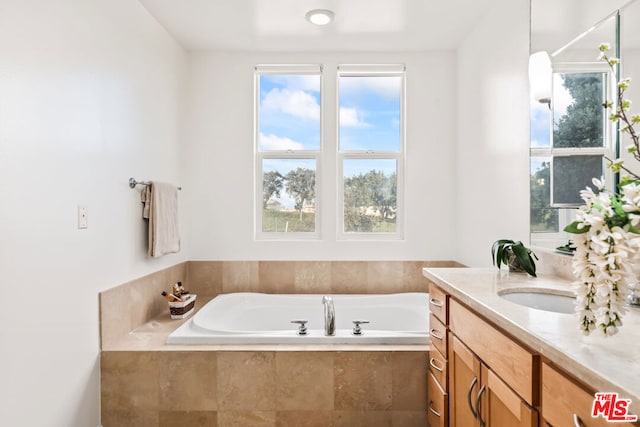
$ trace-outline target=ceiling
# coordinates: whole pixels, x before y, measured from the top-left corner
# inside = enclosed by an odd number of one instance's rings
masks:
[[[454,49],[495,0],[138,0],[169,32],[186,50],[287,51],[419,51],[430,49]],[[332,10],[335,14],[334,22],[324,27],[314,26],[305,20],[305,12],[319,8]]]
[[[569,42],[611,14],[616,10],[623,7],[627,7],[638,0],[531,0],[531,51],[546,50],[552,52]],[[627,38],[627,42],[637,42],[637,36]],[[637,31],[638,26],[634,24],[633,28],[627,29]],[[633,9],[637,9],[637,5],[634,5]],[[614,40],[601,40],[601,42]]]

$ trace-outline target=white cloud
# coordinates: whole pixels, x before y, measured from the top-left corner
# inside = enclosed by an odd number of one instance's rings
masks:
[[[297,142],[285,137],[279,137],[275,135],[271,134],[267,135],[260,133],[259,139],[259,143],[260,149],[265,150],[303,150],[303,143]]]
[[[282,89],[274,88],[265,95],[260,107],[266,110],[279,111],[302,119],[318,121],[320,117],[320,107],[315,97],[301,90],[292,91],[288,89]]]
[[[356,128],[370,127],[371,125],[363,120],[362,115],[356,108],[340,107],[340,125],[347,127],[358,127]]]
[[[340,80],[340,91],[346,93],[362,93],[373,92],[386,99],[394,100],[400,97],[402,78],[394,76],[385,76],[383,77],[342,77]]]
[[[285,76],[286,86],[287,87],[294,90],[301,90],[308,91],[319,92],[320,88],[320,75],[289,75]]]

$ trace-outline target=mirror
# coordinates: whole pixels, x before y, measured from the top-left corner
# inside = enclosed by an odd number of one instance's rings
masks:
[[[591,183],[592,178],[604,176],[607,187],[614,188],[614,176],[605,166],[605,158],[614,159],[618,157],[618,131],[601,104],[616,95],[616,78],[606,63],[597,59],[599,45],[605,41],[611,45],[610,56],[620,56],[624,67],[623,76],[637,76],[640,81],[640,46],[637,35],[630,34],[634,29],[632,23],[624,27],[624,22],[634,22],[634,17],[640,16],[640,0],[609,2],[605,4],[592,0],[555,2],[547,0],[531,0],[531,54],[530,67],[531,99],[531,213],[530,217],[531,245],[535,247],[553,249],[566,245],[570,237],[562,229],[574,219],[575,207],[583,203],[578,193]],[[629,89],[628,94],[631,100],[633,95]],[[631,159],[625,163],[639,162]]]

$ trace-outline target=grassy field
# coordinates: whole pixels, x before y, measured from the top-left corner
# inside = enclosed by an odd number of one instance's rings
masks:
[[[264,210],[263,217],[262,232],[315,232],[315,213],[302,213],[302,219],[301,221],[299,212],[291,211],[280,211]],[[392,233],[396,231],[396,224],[395,219],[384,219],[380,217],[363,215],[348,219],[345,229],[346,232],[383,232]]]
[[[277,211],[265,210],[263,213],[263,217],[262,232],[315,232],[315,213],[302,213],[302,219],[301,221],[299,212],[291,211]]]

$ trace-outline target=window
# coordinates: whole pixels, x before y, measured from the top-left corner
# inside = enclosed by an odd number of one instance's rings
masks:
[[[319,235],[317,211],[319,198],[317,184],[319,180],[321,145],[321,67],[316,66],[256,66],[256,106],[256,235],[260,238],[278,237],[315,238]]]
[[[404,134],[404,66],[340,66],[338,72],[338,95],[339,99],[338,122],[338,140],[339,238],[402,238],[402,189]]]
[[[592,178],[609,174],[604,165],[604,157],[614,158],[612,138],[612,128],[605,116],[605,111],[602,105],[606,100],[611,78],[606,65],[583,64],[555,64],[552,79],[551,105],[541,104],[532,99],[531,113],[531,231],[536,234],[536,241],[545,239],[567,243],[561,232],[565,225],[572,221],[572,211],[558,208],[571,208],[581,205],[580,191],[588,186],[593,187]],[[611,187],[613,177],[607,176],[605,182]],[[545,238],[540,233],[548,233]]]
[[[336,201],[338,218],[336,230],[339,239],[355,238],[402,239],[402,200],[404,137],[404,66],[394,65],[359,66],[341,66],[329,73],[337,82],[337,99],[325,108],[337,117],[337,131],[329,129],[329,147],[337,147],[337,152],[323,150],[322,87],[323,72],[320,65],[260,65],[255,68],[255,172],[255,232],[258,239],[282,238],[315,239],[320,238],[320,200],[330,198]],[[329,164],[328,170],[337,171],[337,176],[321,176],[322,164]],[[320,188],[323,181],[326,194],[321,194]],[[334,96],[323,97],[333,100]]]

